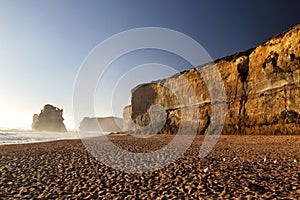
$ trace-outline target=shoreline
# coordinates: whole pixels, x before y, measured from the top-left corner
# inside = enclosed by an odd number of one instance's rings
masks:
[[[19,143],[0,143],[0,146],[21,145],[32,144],[36,144],[52,142],[61,141],[73,141],[80,140],[78,141],[85,140],[90,138],[105,137],[103,136],[114,137],[127,137],[134,138],[134,136],[129,135],[131,134],[121,133],[105,133],[105,134],[97,136],[93,136],[81,138],[80,137],[76,138],[68,138],[54,139],[38,141],[29,142]],[[222,135],[216,135],[219,137],[254,137],[252,138],[259,137],[272,137],[276,138],[277,137],[279,138],[284,137],[288,138],[289,137],[299,137],[300,139],[300,135],[244,135],[236,134],[238,135],[231,134],[233,135],[228,134],[224,135],[220,134]],[[156,134],[148,138],[155,137],[173,137],[176,135],[164,134]],[[195,138],[197,137],[201,137],[203,138],[206,136],[204,135],[196,135]],[[180,135],[183,136],[194,136],[190,134],[185,134],[187,135]],[[40,133],[38,132],[31,132],[34,133]],[[50,133],[52,132],[48,132],[46,133]],[[73,133],[75,132],[71,132],[69,133]],[[141,139],[143,138],[142,136]]]

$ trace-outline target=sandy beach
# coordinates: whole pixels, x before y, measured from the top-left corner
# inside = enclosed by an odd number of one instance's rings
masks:
[[[34,144],[12,145],[4,145],[0,146],[1,163],[0,168],[0,199],[30,198],[51,199],[57,198],[72,199],[205,199],[209,198],[214,199],[220,198],[225,199],[243,197],[250,199],[257,198],[300,199],[300,136],[221,136],[213,150],[207,157],[200,159],[198,155],[204,136],[197,136],[189,149],[179,159],[163,169],[145,173],[126,173],[110,168],[93,157],[86,149],[80,140],[71,140],[57,141]],[[112,135],[108,137],[118,146],[134,152],[148,152],[159,149],[168,143],[174,137],[165,135],[160,135],[147,139],[139,139],[128,136],[116,136]]]

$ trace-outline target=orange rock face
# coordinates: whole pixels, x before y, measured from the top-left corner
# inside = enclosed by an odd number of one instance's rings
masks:
[[[266,134],[271,135],[278,134],[282,135],[287,134],[300,134],[300,24],[289,30],[276,36],[270,40],[262,44],[255,48],[216,60],[215,64],[222,78],[226,94],[226,116],[222,133],[225,134]],[[196,128],[199,134],[205,134],[209,123],[211,120],[211,95],[199,70],[209,70],[210,65],[208,64],[176,75],[167,79],[151,83],[141,85],[132,90],[132,105],[128,106],[124,109],[124,123],[123,127],[127,130],[133,131],[137,128],[131,124],[134,123],[144,126],[149,123],[149,110],[152,105],[161,105],[166,113],[167,118],[164,126],[160,132],[175,133],[181,122],[183,108],[178,102],[178,96],[183,99],[190,98],[185,88],[185,84],[189,84],[196,95],[197,100],[197,104],[192,106],[184,113],[188,115],[188,122],[186,128],[187,133]],[[215,78],[213,74],[208,77],[213,83]],[[183,77],[187,82],[182,81]],[[167,88],[172,87],[172,91]]]

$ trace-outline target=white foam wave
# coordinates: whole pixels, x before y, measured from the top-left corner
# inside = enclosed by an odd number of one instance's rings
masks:
[[[15,144],[34,143],[59,140],[70,139],[79,139],[85,137],[92,137],[104,135],[109,134],[106,132],[88,132],[80,133],[80,135],[76,132],[64,132],[66,133],[58,132],[27,132],[29,131],[23,132],[10,132],[0,131],[0,145],[9,144]]]

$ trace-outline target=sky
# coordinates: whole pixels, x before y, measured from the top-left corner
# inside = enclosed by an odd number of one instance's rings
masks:
[[[68,129],[74,129],[73,110],[73,90],[80,67],[91,51],[102,42],[114,35],[133,28],[152,27],[160,27],[174,30],[183,33],[197,41],[208,52],[213,60],[227,55],[254,47],[300,22],[300,1],[279,1],[269,0],[235,1],[231,0],[223,1],[212,0],[208,1],[194,0],[187,1],[181,0],[118,0],[0,0],[0,128],[15,128],[30,129],[33,113],[39,113],[43,106],[48,103],[64,109],[65,123]],[[140,83],[167,77],[177,71],[184,70],[191,67],[188,63],[177,56],[167,52],[151,50],[131,52],[113,63],[102,84],[103,88],[99,87],[95,93],[95,111],[97,116],[122,115],[122,107],[130,103],[130,88]],[[140,76],[136,67],[147,63],[160,63],[164,65],[146,66]],[[113,91],[113,99],[106,97]],[[110,78],[118,73],[119,77]],[[136,69],[136,73],[131,69]]]

